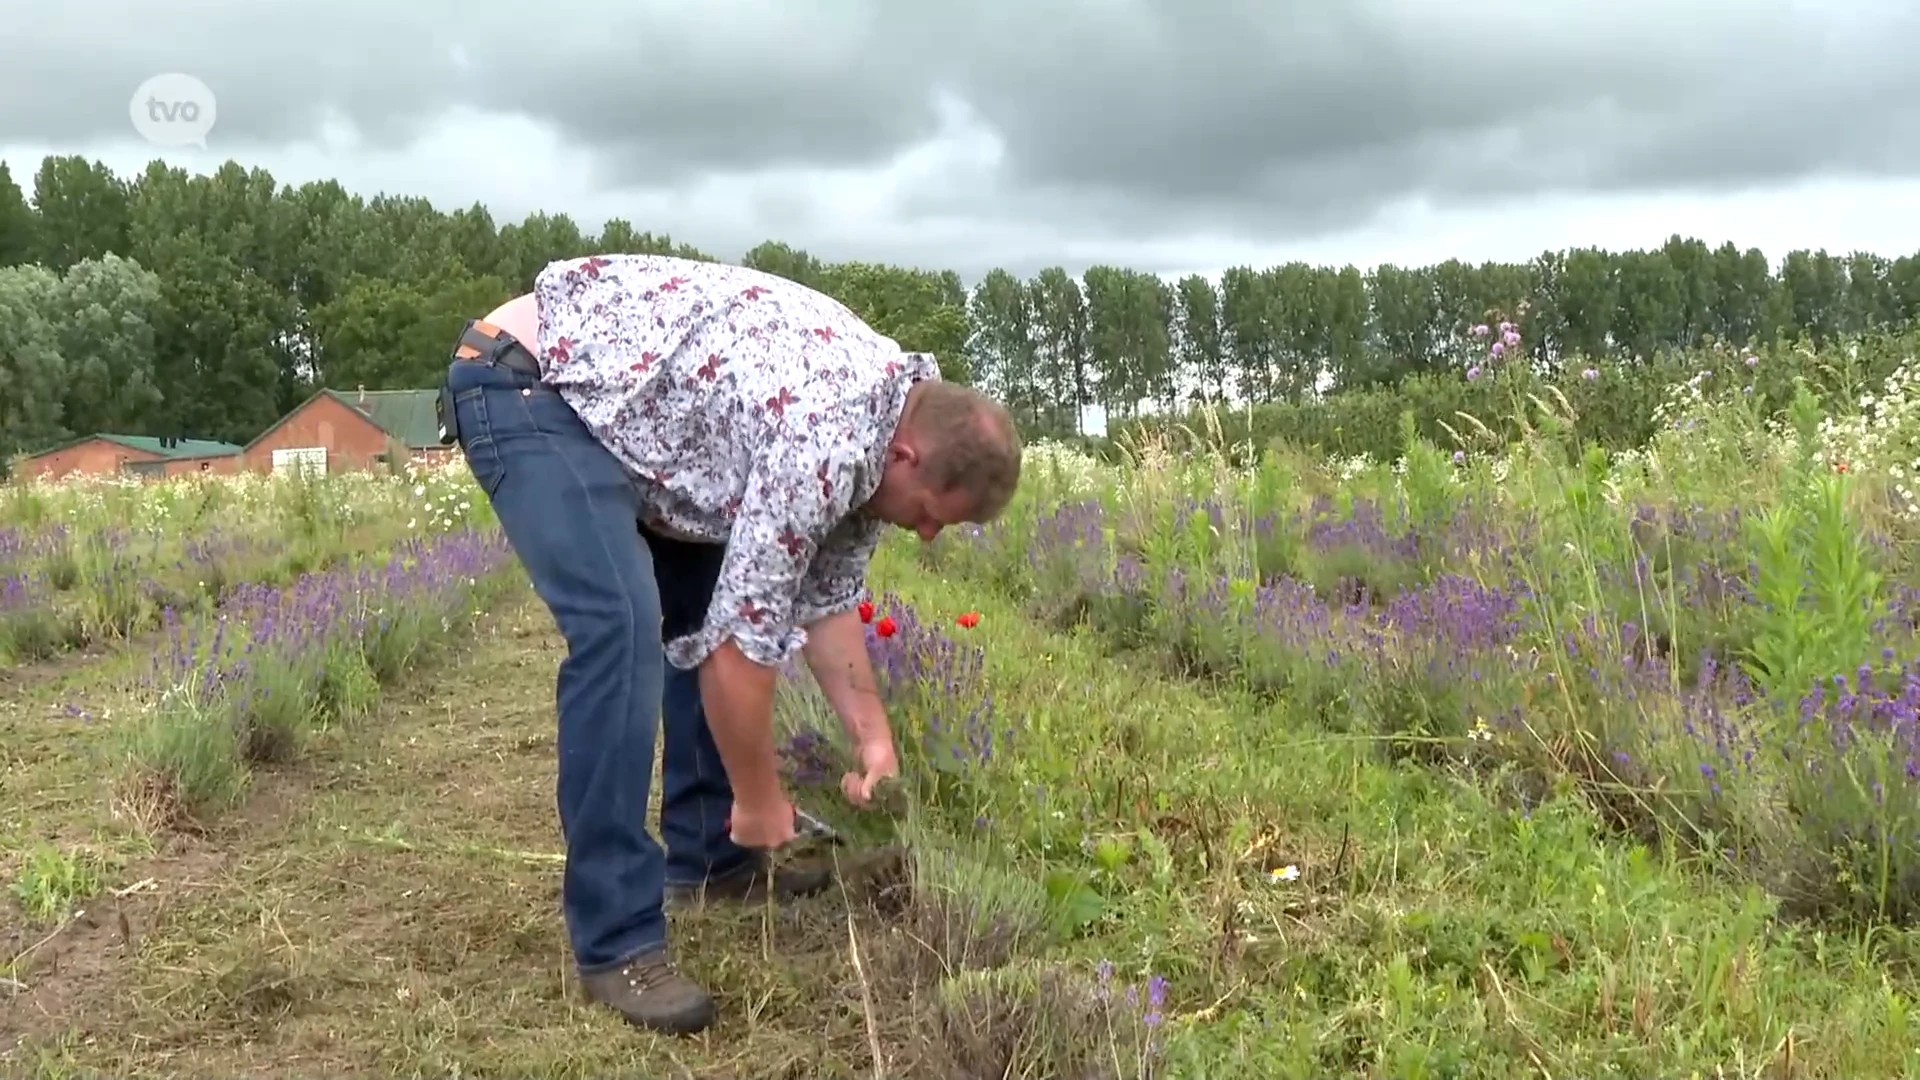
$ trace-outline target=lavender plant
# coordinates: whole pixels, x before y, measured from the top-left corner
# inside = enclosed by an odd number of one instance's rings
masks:
[[[167,612],[165,644],[156,652],[149,678],[149,723],[134,753],[140,782],[194,813],[228,802],[248,766],[292,760],[312,733],[364,712],[374,695],[464,628],[512,578],[511,552],[498,532],[459,531],[407,542],[379,563],[306,574],[284,587],[257,585],[235,587],[217,613],[192,619]]]

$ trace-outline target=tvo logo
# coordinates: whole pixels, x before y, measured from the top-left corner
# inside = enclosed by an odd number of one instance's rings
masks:
[[[211,89],[197,77],[180,73],[167,73],[150,77],[136,89],[129,103],[129,117],[137,133],[152,144],[169,147],[193,146],[205,150],[207,136],[217,120],[217,104]]]

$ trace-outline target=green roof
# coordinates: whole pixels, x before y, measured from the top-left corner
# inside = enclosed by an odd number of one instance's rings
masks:
[[[162,458],[175,460],[232,455],[241,452],[241,447],[227,442],[195,439],[163,439],[159,437],[125,435],[109,433],[96,433],[75,439],[41,452],[34,456],[42,456],[95,440],[107,441],[130,449],[155,455]]]
[[[391,437],[404,443],[412,450],[440,446],[439,421],[436,409],[437,390],[324,391],[331,397],[362,414]]]
[[[173,439],[169,440],[148,436],[130,436],[102,434],[99,438],[168,458],[179,459],[230,455],[240,453],[241,446],[221,441],[192,439]]]

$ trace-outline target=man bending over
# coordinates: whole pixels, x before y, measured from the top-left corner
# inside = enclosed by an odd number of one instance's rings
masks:
[[[777,666],[799,649],[857,748],[860,771],[843,778],[843,791],[858,805],[898,766],[888,719],[878,699],[856,608],[885,523],[933,539],[946,525],[994,520],[1014,495],[1022,448],[1006,409],[971,389],[941,381],[931,355],[905,352],[829,297],[779,277],[741,267],[654,256],[616,255],[558,261],[540,273],[532,291],[466,326],[447,374],[442,417],[569,647],[557,678],[557,804],[567,849],[562,900],[572,948],[587,992],[637,1025],[669,1032],[699,1031],[715,1019],[713,998],[670,964],[664,904],[669,895],[796,896],[825,888],[827,871],[775,870],[767,854],[795,838],[795,815],[778,775],[771,716]],[[658,719],[664,709],[661,848],[645,825]]]

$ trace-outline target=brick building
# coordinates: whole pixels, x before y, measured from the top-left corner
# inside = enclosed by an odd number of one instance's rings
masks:
[[[27,457],[22,471],[26,475],[51,481],[74,475],[98,475],[129,474],[159,477],[195,473],[231,473],[238,467],[241,446],[217,441],[98,433],[80,438]]]
[[[343,392],[323,388],[241,449],[241,467],[259,471],[283,471],[304,463],[326,472],[382,467],[388,463],[445,457],[453,448],[440,446],[434,390],[392,390]]]

